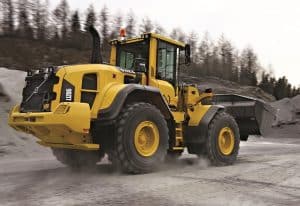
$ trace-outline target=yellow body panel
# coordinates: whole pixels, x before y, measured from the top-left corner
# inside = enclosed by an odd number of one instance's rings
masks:
[[[165,36],[159,35],[161,34],[151,33],[151,37],[162,40],[177,46],[181,47],[185,47],[186,44],[182,42],[175,40]]]
[[[157,52],[157,39],[151,38],[150,40],[149,57],[149,65],[148,74],[149,82],[149,86],[158,87],[158,85],[156,77],[156,62],[157,56],[156,58]]]
[[[52,101],[51,106],[51,111],[53,111],[58,105],[60,103],[61,89],[62,82],[65,75],[65,70],[62,66],[61,70],[60,68],[56,74],[57,77],[59,77],[59,83],[54,85],[53,89],[53,92],[57,93],[56,94],[56,99]]]
[[[113,102],[116,96],[120,91],[126,87],[126,85],[124,84],[114,83],[110,83],[112,84],[108,84],[105,88],[103,88],[104,91],[102,100],[99,104],[99,107],[96,107],[100,109],[105,109],[109,107]]]
[[[172,111],[172,114],[175,121],[177,123],[183,122],[185,119],[185,113],[183,112],[178,112]]]
[[[88,64],[86,65],[79,65],[75,66],[65,67],[66,74],[65,75],[65,79],[72,84],[77,88],[82,88],[82,77],[86,74],[93,73],[97,74],[98,86],[97,90],[93,91],[97,93],[94,103],[91,109],[91,118],[93,119],[97,118],[98,110],[108,108],[113,102],[115,97],[119,92],[121,90],[127,85],[123,84],[124,74],[114,66],[107,65],[93,64]],[[86,90],[79,89],[75,90],[74,101],[80,102],[81,96],[81,92]]]
[[[48,143],[41,141],[37,141],[37,143],[41,145],[46,147],[61,148],[67,149],[84,150],[89,151],[98,150],[100,149],[100,145],[98,144],[66,144],[52,143]]]
[[[13,110],[10,112],[8,124],[17,130],[25,132],[32,134],[38,138],[43,142],[47,143],[64,144],[68,144],[77,145],[91,143],[92,141],[89,133],[91,117],[90,116],[90,109],[88,104],[84,103],[60,103],[56,109],[52,112],[30,113],[19,113],[19,106],[15,106]]]
[[[190,119],[188,123],[188,126],[198,126],[201,120],[207,112],[211,106],[212,105],[204,105],[198,104],[193,107],[187,109]]]
[[[210,105],[202,105],[201,102],[202,99],[208,96],[212,96],[212,93],[207,93],[199,94],[199,90],[194,86],[186,86],[184,90],[184,101],[187,108],[187,112],[190,118],[189,122],[188,123],[189,126],[198,126],[198,125],[203,117],[209,109],[212,106]]]
[[[117,50],[115,46],[112,46],[111,49],[110,64],[114,66],[116,65]]]

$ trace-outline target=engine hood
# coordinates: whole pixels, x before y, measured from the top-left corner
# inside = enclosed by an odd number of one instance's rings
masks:
[[[82,73],[91,72],[111,72],[117,74],[128,74],[135,75],[135,72],[130,70],[126,70],[119,67],[110,65],[102,64],[85,64],[81,65],[77,65],[65,66],[61,67],[64,68],[66,73],[67,74],[79,72],[79,73],[84,72]]]

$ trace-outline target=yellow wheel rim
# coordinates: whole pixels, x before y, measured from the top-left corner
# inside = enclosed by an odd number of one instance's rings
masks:
[[[159,132],[157,127],[153,122],[149,121],[142,121],[137,127],[135,131],[134,140],[134,145],[137,151],[141,156],[148,157],[152,155],[157,151],[159,144]]]
[[[223,155],[230,155],[232,152],[234,148],[234,142],[235,138],[234,133],[231,128],[227,127],[225,127],[220,130],[218,138],[218,144],[220,151]]]

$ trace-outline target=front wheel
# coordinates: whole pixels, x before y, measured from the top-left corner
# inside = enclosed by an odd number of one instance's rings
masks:
[[[146,173],[155,170],[163,161],[167,152],[168,144],[168,127],[166,121],[160,111],[153,105],[146,103],[135,103],[126,106],[120,114],[116,126],[116,133],[115,142],[111,149],[108,153],[112,163],[126,173]]]
[[[236,161],[239,150],[240,139],[239,130],[238,126],[234,118],[230,115],[224,112],[218,112],[213,119],[209,125],[208,134],[206,144],[206,153],[208,157],[213,165],[219,165],[219,166],[232,164]]]

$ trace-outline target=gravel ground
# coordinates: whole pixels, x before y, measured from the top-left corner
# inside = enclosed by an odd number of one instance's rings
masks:
[[[259,138],[253,137],[247,142],[242,142],[239,157],[237,162],[234,166],[218,167],[209,166],[206,160],[198,159],[194,156],[185,154],[175,163],[163,165],[159,172],[141,175],[126,175],[115,172],[107,160],[98,165],[96,169],[77,172],[73,172],[56,161],[53,157],[21,160],[0,161],[0,205],[138,205],[258,205],[300,205],[300,139],[298,133],[293,136],[284,138]]]

